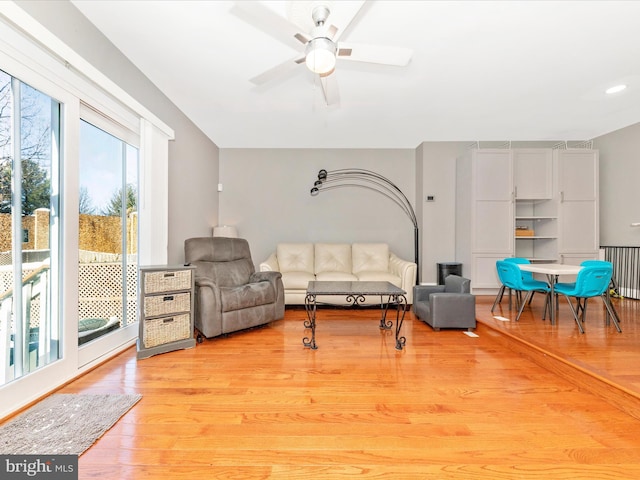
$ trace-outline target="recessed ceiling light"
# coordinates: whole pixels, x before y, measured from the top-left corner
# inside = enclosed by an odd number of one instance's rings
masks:
[[[607,94],[612,94],[620,92],[626,89],[627,87],[626,85],[622,84],[621,85],[617,85],[609,88],[604,92]]]

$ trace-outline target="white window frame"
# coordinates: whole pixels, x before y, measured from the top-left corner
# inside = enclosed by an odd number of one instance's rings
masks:
[[[102,354],[77,348],[78,308],[78,223],[79,181],[78,176],[79,154],[80,103],[85,103],[101,114],[140,134],[140,219],[139,230],[140,266],[167,263],[168,227],[168,141],[174,138],[173,130],[75,52],[13,2],[0,2],[0,66],[4,71],[63,103],[61,123],[61,226],[63,234],[61,260],[61,314],[64,319],[62,351],[61,359],[0,387],[0,396],[11,401],[0,404],[0,419],[35,401],[91,368],[134,344],[137,337],[136,323],[113,336],[111,343]]]

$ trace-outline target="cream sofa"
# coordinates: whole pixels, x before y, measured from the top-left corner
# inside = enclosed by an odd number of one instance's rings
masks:
[[[356,243],[352,244],[334,243],[282,243],[277,245],[276,251],[258,266],[261,271],[281,271],[286,305],[304,305],[308,281],[388,281],[406,291],[407,304],[412,304],[413,290],[416,280],[417,267],[415,263],[403,260],[390,251],[387,243]],[[330,303],[346,304],[346,299],[335,296],[329,299],[322,299]],[[378,298],[367,298],[367,304],[380,303]]]

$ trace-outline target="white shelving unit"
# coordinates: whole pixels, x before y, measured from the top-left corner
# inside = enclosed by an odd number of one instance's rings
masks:
[[[492,294],[500,285],[495,266],[496,260],[514,256],[526,258],[535,263],[579,264],[583,260],[597,258],[599,245],[598,192],[598,151],[589,149],[514,148],[510,149],[473,149],[456,160],[456,261],[463,263],[463,273],[472,280],[472,294]],[[525,227],[535,233],[531,236],[516,236],[516,227]]]
[[[527,258],[533,262],[546,263],[558,261],[558,222],[556,202],[551,199],[541,199],[539,200],[516,200],[516,207],[515,224],[516,228],[523,227],[533,232],[533,236],[521,236],[515,235],[515,256]]]

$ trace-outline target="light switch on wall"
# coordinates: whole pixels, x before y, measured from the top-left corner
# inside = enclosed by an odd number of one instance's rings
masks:
[[[223,190],[223,184],[221,183],[219,183],[217,189],[218,192],[222,192]]]

